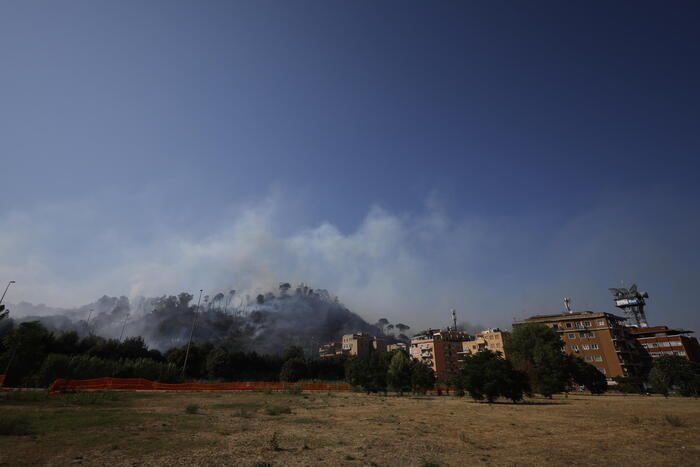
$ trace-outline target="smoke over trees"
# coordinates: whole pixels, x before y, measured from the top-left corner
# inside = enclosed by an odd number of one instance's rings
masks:
[[[16,306],[25,310],[22,321],[38,320],[48,328],[59,331],[75,331],[82,336],[93,334],[104,337],[119,338],[124,329],[123,337],[141,336],[151,348],[165,350],[186,345],[196,316],[196,324],[193,336],[194,342],[207,343],[234,351],[254,351],[262,353],[279,353],[291,345],[296,345],[311,353],[324,343],[338,340],[344,333],[361,332],[382,335],[382,330],[368,323],[324,290],[310,288],[303,284],[294,288],[288,283],[281,283],[278,290],[253,295],[254,299],[235,299],[237,292],[232,289],[228,294],[216,293],[197,308],[197,302],[190,293],[152,298],[143,298],[131,301],[126,297],[102,297],[94,303],[72,310],[53,310],[42,307],[40,316],[32,315],[32,311],[39,308],[25,303]],[[91,312],[89,324],[87,318]]]

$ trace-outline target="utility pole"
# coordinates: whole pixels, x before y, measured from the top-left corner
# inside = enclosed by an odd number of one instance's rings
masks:
[[[15,284],[15,282],[16,281],[12,280],[10,281],[9,281],[3,294],[1,298],[0,296],[0,304],[1,304],[11,284]]]
[[[185,377],[185,371],[189,353],[190,348],[197,319],[199,307],[202,295],[203,289],[200,289],[200,292],[194,316],[190,335],[187,347],[186,352],[185,358],[182,370],[182,376]]]

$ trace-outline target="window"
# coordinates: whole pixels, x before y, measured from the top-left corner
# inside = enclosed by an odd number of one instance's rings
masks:
[[[576,322],[576,328],[579,329],[583,329],[583,325],[582,322]]]
[[[585,338],[587,337],[587,333],[585,332],[579,332],[579,337],[581,338]]]
[[[597,323],[598,326],[605,326],[606,324],[605,320],[599,320]]]
[[[601,362],[603,361],[602,356],[598,355],[595,356],[595,361],[597,362]]]
[[[585,356],[585,361],[589,362],[593,361],[593,357],[591,356]]]
[[[589,332],[588,337],[591,338],[595,338],[595,336],[594,332]]]
[[[594,350],[598,350],[599,348],[598,344],[591,344],[591,349]]]
[[[591,325],[592,325],[590,321],[587,321],[583,323],[584,325],[584,327],[591,327]]]
[[[571,322],[567,322],[566,324],[566,328],[572,328],[573,326]]]
[[[589,350],[590,348],[588,344],[585,344],[581,347],[583,347],[583,350]]]
[[[669,342],[660,342],[659,345],[659,347],[670,347],[671,345],[671,343]]]
[[[571,347],[573,351],[578,352],[579,350],[579,349],[578,345],[574,344]]]
[[[569,339],[574,339],[576,338],[576,334],[572,333],[569,333],[568,336]]]

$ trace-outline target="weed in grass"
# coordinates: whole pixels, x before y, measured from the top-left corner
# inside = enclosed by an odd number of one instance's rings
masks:
[[[351,455],[346,455],[344,459],[349,461],[356,460],[354,459],[356,458]]]
[[[320,419],[311,417],[298,417],[300,418],[295,418],[291,420],[293,423],[308,424],[319,424],[324,423],[324,421]]]
[[[383,415],[371,418],[368,420],[370,421],[378,423],[399,423],[400,419],[395,415],[391,414],[387,414],[389,415]]]
[[[437,461],[433,459],[434,460],[430,460],[423,458],[421,460],[421,467],[441,467],[441,464]]]
[[[121,401],[123,398],[120,393],[105,391],[100,392],[79,392],[61,395],[59,400],[66,405],[88,406],[97,405],[109,405],[114,402]]]
[[[273,451],[280,451],[281,449],[279,445],[279,436],[278,432],[274,432],[270,440],[269,441],[270,446]]]
[[[252,418],[253,414],[252,410],[247,408],[241,407],[238,411],[231,415],[234,417],[247,418],[245,419]]]
[[[683,421],[680,417],[674,415],[668,414],[664,417],[668,424],[674,427],[680,427],[684,426],[684,422]]]
[[[38,402],[42,402],[47,400],[48,396],[48,391],[17,391],[15,392],[0,393],[0,402],[25,403]]]
[[[16,436],[33,434],[32,424],[26,416],[12,415],[7,416],[3,415],[0,419],[0,435]]]
[[[267,395],[272,395],[272,390],[268,388],[263,390],[263,393]]]
[[[272,463],[266,462],[257,462],[253,464],[252,467],[272,467]]]
[[[630,420],[631,423],[635,425],[637,425],[641,424],[641,419],[637,416],[632,416]]]
[[[308,440],[306,439],[304,439],[303,442],[302,450],[309,450],[311,449],[309,445],[308,444]]]
[[[266,406],[265,409],[266,414],[274,416],[282,414],[291,414],[291,410],[289,406],[279,406],[269,405],[271,406]]]
[[[197,404],[188,404],[185,408],[185,412],[188,414],[197,414],[199,410],[199,405]]]

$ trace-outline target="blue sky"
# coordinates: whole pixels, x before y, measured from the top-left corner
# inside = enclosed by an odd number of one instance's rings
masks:
[[[613,311],[607,288],[635,282],[651,293],[648,314],[653,323],[700,328],[700,319],[693,290],[698,282],[698,189],[700,46],[700,8],[692,3],[624,2],[173,2],[24,2],[5,2],[0,8],[0,154],[3,194],[0,204],[0,278],[19,282],[8,298],[66,306],[83,304],[101,295],[177,293],[181,290],[244,288],[252,290],[282,281],[306,281],[328,289],[370,320],[382,316],[423,325],[447,324],[452,306],[468,321],[507,327],[513,317],[561,310],[563,296],[571,296],[576,307]]]

